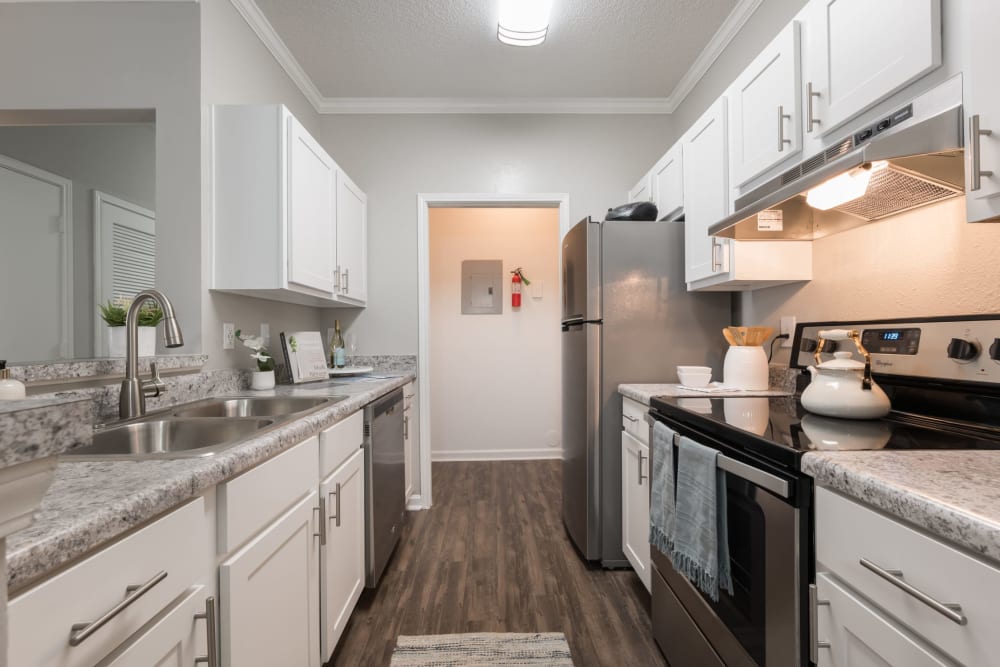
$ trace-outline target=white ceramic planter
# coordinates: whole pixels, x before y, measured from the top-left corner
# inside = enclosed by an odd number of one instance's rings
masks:
[[[274,370],[268,371],[253,371],[251,377],[251,389],[256,390],[267,390],[275,388],[275,379]]]
[[[723,371],[723,381],[726,386],[734,389],[747,390],[767,390],[769,382],[767,355],[761,346],[730,346],[725,356]]]
[[[107,327],[108,357],[126,357],[126,326],[119,327]],[[156,327],[141,326],[137,328],[138,334],[138,356],[142,357],[153,356],[155,352],[155,338]]]

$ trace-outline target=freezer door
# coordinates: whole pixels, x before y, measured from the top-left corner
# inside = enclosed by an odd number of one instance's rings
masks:
[[[563,457],[562,498],[564,524],[577,547],[588,561],[601,558],[600,466],[600,364],[601,325],[592,323],[564,326],[562,336]]]
[[[599,320],[601,316],[601,223],[592,221],[589,217],[576,224],[563,238],[562,257],[562,268],[563,322],[574,320]]]

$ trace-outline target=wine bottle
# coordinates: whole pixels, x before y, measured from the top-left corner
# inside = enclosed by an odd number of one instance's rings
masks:
[[[333,366],[337,368],[344,368],[346,361],[345,346],[344,339],[341,332],[341,328],[339,320],[335,320],[335,330],[331,345]]]

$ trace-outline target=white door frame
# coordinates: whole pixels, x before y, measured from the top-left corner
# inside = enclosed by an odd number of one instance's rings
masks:
[[[430,271],[429,218],[430,208],[513,208],[517,207],[540,208],[558,208],[559,214],[560,241],[570,228],[569,195],[565,193],[500,194],[496,193],[446,193],[442,194],[417,194],[418,291],[418,349],[417,370],[419,417],[420,493],[409,500],[409,508],[429,508],[432,502],[431,462],[430,385],[430,343],[429,339],[430,291]]]
[[[73,359],[75,349],[74,292],[74,251],[73,232],[72,181],[59,175],[41,169],[28,164],[0,154],[0,166],[7,169],[55,186],[60,189],[61,209],[61,232],[62,238],[61,249],[63,294],[59,305],[62,318],[62,329],[60,333],[60,355],[65,359]],[[15,313],[7,315],[16,317]]]

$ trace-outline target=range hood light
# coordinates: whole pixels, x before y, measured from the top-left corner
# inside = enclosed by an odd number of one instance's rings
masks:
[[[874,169],[873,163],[867,163],[857,168],[834,177],[807,192],[806,202],[812,207],[819,210],[828,210],[859,198],[865,195]],[[883,162],[881,165],[882,169],[887,164]]]
[[[514,46],[534,46],[543,43],[547,35],[551,5],[551,0],[500,0],[500,6],[497,36],[500,42]]]

